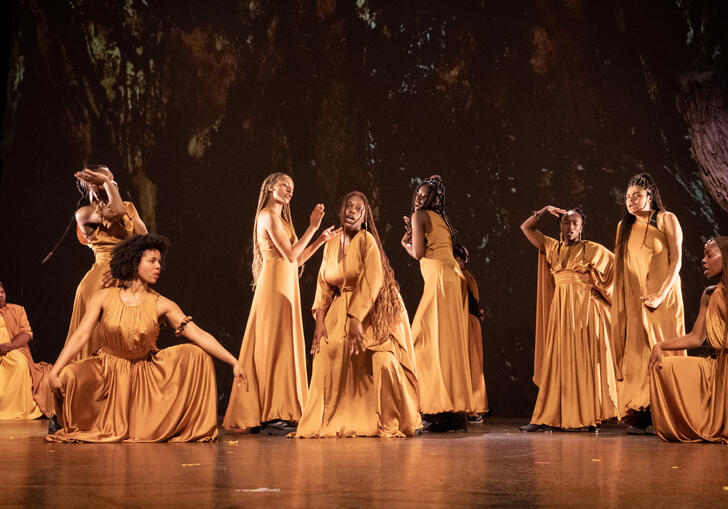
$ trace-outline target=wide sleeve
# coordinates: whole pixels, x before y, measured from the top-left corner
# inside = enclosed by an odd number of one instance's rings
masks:
[[[28,320],[26,312],[23,306],[12,304],[8,304],[6,305],[8,313],[4,314],[9,335],[10,341],[18,335],[22,333],[28,333],[32,340],[33,333]]]
[[[613,294],[614,272],[614,256],[612,252],[599,244],[589,242],[590,258],[589,264],[594,281],[594,285],[604,298],[611,305]]]
[[[550,261],[558,243],[554,238],[544,236],[544,252],[539,250],[538,257],[537,288],[537,300],[534,353],[534,369],[533,382],[538,386],[540,386],[543,369],[544,355],[547,329],[551,304],[555,290],[555,285],[553,277],[550,270]]]
[[[347,314],[354,317],[363,322],[366,317],[373,306],[375,301],[383,284],[383,270],[379,248],[373,236],[366,231],[359,241],[365,244],[359,247],[361,254],[360,258],[361,269],[361,273],[358,284],[354,290],[347,310]]]
[[[137,216],[138,218],[138,212],[135,206],[132,202],[128,201],[124,201],[124,206],[126,210],[126,215],[129,219],[133,221]]]
[[[334,295],[335,288],[328,284],[325,278],[325,268],[332,253],[332,241],[337,240],[339,238],[330,240],[326,243],[317,279],[316,291],[312,311],[314,318],[318,309],[328,309],[332,302]]]

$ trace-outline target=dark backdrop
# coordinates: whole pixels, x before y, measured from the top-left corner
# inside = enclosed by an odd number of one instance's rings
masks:
[[[150,229],[169,236],[174,244],[158,289],[178,303],[237,356],[251,300],[250,276],[252,223],[260,182],[270,171],[287,171],[295,179],[294,222],[301,233],[316,201],[327,205],[326,225],[335,223],[341,194],[357,188],[368,194],[411,317],[423,288],[418,266],[398,245],[415,182],[434,173],[442,175],[448,189],[448,210],[460,240],[472,250],[470,268],[480,284],[485,320],[485,371],[490,403],[498,415],[529,416],[537,389],[531,384],[535,298],[536,253],[517,228],[532,210],[550,203],[565,207],[580,206],[589,214],[585,236],[612,248],[627,179],[643,169],[653,173],[668,209],[677,214],[685,234],[682,276],[687,318],[693,320],[703,282],[699,265],[704,241],[712,234],[728,232],[728,222],[690,155],[696,139],[676,105],[685,74],[726,69],[726,9],[723,2],[618,0],[420,2],[372,0],[347,1],[235,2],[71,0],[17,0],[2,7],[4,108],[2,139],[0,274],[12,301],[25,305],[37,336],[31,347],[37,360],[53,361],[64,343],[76,285],[92,262],[91,252],[70,236],[47,265],[39,264],[70,219],[77,198],[72,173],[87,163],[109,163],[125,196],[134,201]],[[308,264],[300,283],[303,309],[311,307],[320,252]],[[229,367],[216,362],[222,410],[231,384]],[[305,314],[306,335],[310,338],[314,322]],[[543,228],[555,235],[556,222],[546,221]],[[168,330],[160,343],[175,342]]]

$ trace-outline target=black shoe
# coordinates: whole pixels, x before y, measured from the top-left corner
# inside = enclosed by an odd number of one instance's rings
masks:
[[[647,435],[656,436],[657,434],[652,425],[648,425],[645,429],[645,434]]]
[[[519,426],[519,430],[522,432],[540,432],[551,431],[550,426],[542,424],[534,424],[530,423],[526,425]]]
[[[60,425],[56,415],[52,414],[49,419],[48,432],[49,436],[54,434],[58,431],[62,429],[62,426]]]
[[[467,419],[468,423],[482,423],[484,419],[483,418],[483,414],[481,413],[476,413],[474,414],[468,414]]]
[[[261,426],[261,434],[271,436],[284,436],[297,430],[297,423],[279,419],[265,422]]]
[[[625,430],[626,434],[633,435],[646,435],[646,426],[645,428],[633,425],[629,425]]]

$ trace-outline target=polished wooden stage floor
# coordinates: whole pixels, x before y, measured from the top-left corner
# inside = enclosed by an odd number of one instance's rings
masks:
[[[345,439],[301,440],[225,433],[216,444],[54,444],[43,441],[48,421],[0,422],[1,479],[0,506],[73,507],[95,506],[160,507],[462,507],[496,506],[503,507],[728,507],[728,445],[665,443],[654,437],[626,436],[621,428],[605,426],[599,434],[575,433],[519,433],[516,426],[523,421],[495,419],[480,425],[471,425],[468,432],[439,435],[428,434],[412,439]]]

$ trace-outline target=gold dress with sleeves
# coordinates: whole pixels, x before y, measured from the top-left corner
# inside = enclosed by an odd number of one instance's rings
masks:
[[[706,333],[709,345],[714,349],[713,358],[691,357],[664,357],[662,363],[662,368],[654,367],[651,371],[651,408],[653,425],[657,433],[663,440],[688,442],[703,441],[728,443],[728,325],[726,321],[728,310],[726,291],[722,284],[718,284],[710,297],[705,319]]]
[[[47,380],[51,368],[50,364],[44,362],[34,363],[29,347],[26,345],[0,356],[0,420],[21,419],[34,419],[43,415],[49,416],[53,410],[53,398]],[[33,335],[24,308],[18,305],[8,303],[0,308],[0,343],[9,343],[17,335],[24,332]]]
[[[470,352],[470,358],[471,378],[473,385],[473,394],[477,401],[485,400],[486,410],[488,406],[487,392],[484,377],[484,361],[482,331],[481,323],[478,317],[468,312],[468,328]],[[462,270],[463,274],[466,280],[467,288],[473,296],[475,301],[479,302],[479,294],[477,282],[472,274],[467,270]]]
[[[680,276],[678,276],[663,302],[654,310],[647,308],[639,298],[644,295],[658,292],[666,277],[670,263],[667,236],[666,212],[659,212],[652,224],[638,218],[632,227],[625,254],[622,279],[616,280],[612,310],[613,324],[613,340],[619,392],[620,414],[624,415],[630,410],[646,410],[650,404],[650,394],[648,362],[653,344],[685,334],[684,315]],[[665,352],[665,355],[686,355],[684,351]]]
[[[93,356],[70,364],[61,371],[60,377],[65,393],[64,398],[56,400],[56,412],[63,429],[47,437],[48,441],[71,442],[174,442],[211,441],[217,437],[217,394],[213,361],[205,351],[193,344],[182,344],[160,350],[155,349],[159,328],[157,309],[159,294],[150,290],[140,304],[133,306],[125,305],[120,296],[121,288],[115,287],[106,290],[101,317],[96,328],[100,347]]]
[[[369,232],[361,231],[352,239],[345,254],[341,255],[341,236],[326,242],[318,279],[313,311],[315,316],[317,309],[327,309],[325,320],[327,340],[322,339],[319,352],[315,354],[308,400],[295,436],[299,438],[368,436],[391,437],[413,436],[422,423],[418,410],[418,390],[413,349],[408,316],[400,297],[401,314],[391,326],[388,338],[378,341],[374,336],[369,315],[383,283],[383,272],[379,249],[373,236]],[[350,354],[347,314],[361,320],[364,329],[366,350],[356,355]]]
[[[611,326],[609,301],[612,297],[613,253],[595,242],[585,241],[569,246],[550,237],[544,237],[544,252],[539,254],[539,263],[548,268],[539,270],[538,288],[536,350],[534,369],[534,381],[539,389],[531,423],[567,429],[595,426],[601,421],[617,416],[617,388],[612,350],[610,340]]]
[[[307,398],[307,375],[304,337],[299,287],[297,262],[288,262],[277,249],[272,240],[259,236],[258,240],[263,258],[263,264],[256,287],[241,347],[239,362],[248,379],[247,389],[233,382],[230,398],[223,424],[226,429],[241,430],[256,427],[265,422],[274,420],[299,421]],[[292,227],[282,221],[292,244],[298,240]]]
[[[66,340],[66,344],[80,324],[85,313],[87,303],[96,292],[102,289],[102,276],[108,271],[114,247],[119,243],[134,233],[134,219],[139,216],[136,209],[132,202],[123,202],[127,213],[112,221],[99,223],[94,231],[89,236],[85,237],[77,230],[79,240],[90,247],[94,253],[95,261],[93,265],[80,282],[76,290],[71,318]],[[99,342],[94,332],[81,350],[75,360],[80,360],[90,356],[99,348]]]
[[[450,230],[441,216],[433,211],[426,210],[432,226],[431,232],[425,233],[426,245],[425,255],[420,259],[420,268],[424,281],[423,293],[412,323],[412,330],[420,391],[420,410],[427,415],[447,412],[482,413],[487,411],[487,405],[484,397],[476,397],[473,388],[471,369],[466,284],[464,277],[457,262],[453,256]]]

